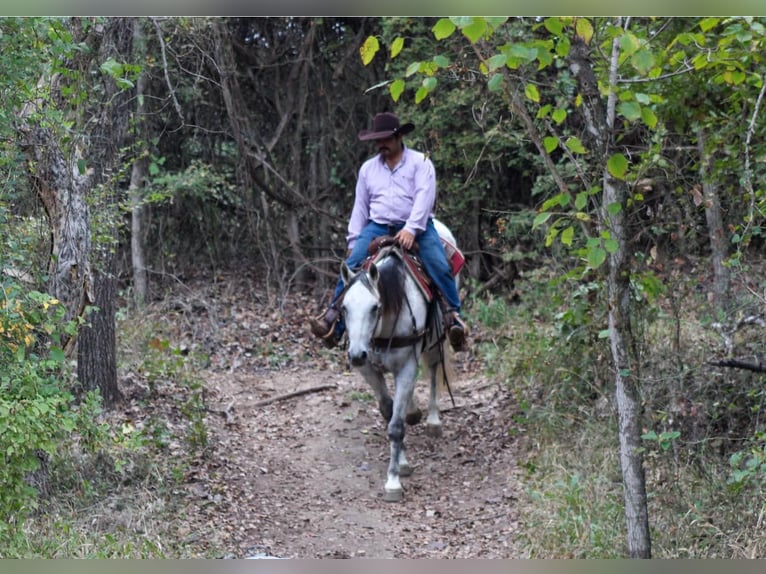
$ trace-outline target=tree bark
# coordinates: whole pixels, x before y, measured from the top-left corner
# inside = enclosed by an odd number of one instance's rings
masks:
[[[98,118],[97,122],[88,122],[88,163],[94,174],[90,200],[99,213],[102,238],[91,253],[92,271],[90,280],[92,289],[89,293],[89,303],[96,307],[88,316],[89,326],[83,329],[78,344],[78,381],[83,390],[99,390],[105,407],[112,407],[120,397],[117,380],[115,322],[115,263],[116,225],[119,201],[116,178],[113,174],[127,135],[132,93],[118,87],[114,78],[101,74],[94,77],[103,82],[98,87],[105,97],[94,104],[89,116]],[[119,62],[129,61],[132,52],[133,30],[136,20],[128,18],[115,18],[108,21],[100,37],[97,64],[112,58]]]
[[[81,389],[86,391],[98,389],[105,407],[111,407],[122,399],[117,383],[115,315],[116,279],[114,273],[114,257],[109,262],[110,268],[94,274],[94,283],[92,291],[93,304],[98,307],[98,311],[88,316],[88,322],[79,333],[77,373]]]
[[[87,289],[90,272],[89,254],[91,249],[89,205],[86,200],[86,193],[90,186],[90,173],[81,173],[77,162],[82,159],[77,149],[66,155],[51,129],[37,125],[25,126],[24,147],[29,159],[29,173],[33,186],[45,209],[52,232],[52,248],[48,268],[49,281],[48,292],[62,303],[66,310],[63,320],[67,322],[81,318],[87,303]],[[67,356],[72,356],[77,337],[63,334],[61,344]]]
[[[697,131],[697,138],[700,165],[699,172],[702,185],[702,195],[709,237],[714,275],[713,292],[713,302],[716,310],[721,313],[725,312],[728,304],[729,279],[729,273],[724,263],[728,254],[719,196],[717,186],[711,177],[712,155],[705,148],[705,135],[704,128],[700,126]]]
[[[135,126],[137,145],[137,154],[132,167],[129,189],[129,197],[131,212],[131,258],[133,273],[134,302],[141,307],[146,302],[148,285],[144,248],[144,222],[143,191],[147,176],[147,141],[144,96],[146,92],[147,76],[146,71],[141,71],[136,81],[136,97]],[[146,47],[142,24],[139,20],[135,23],[133,41],[134,59],[143,66],[146,59]]]
[[[630,272],[628,244],[625,229],[627,190],[625,183],[614,178],[604,164],[602,175],[603,194],[600,224],[617,243],[617,248],[608,259],[607,295],[609,336],[613,367],[615,372],[615,395],[619,424],[620,457],[623,483],[627,533],[627,553],[630,558],[651,558],[651,548],[645,478],[640,443],[640,430],[641,411],[638,387],[639,376],[637,360],[631,326]],[[613,41],[610,74],[610,93],[605,110],[602,104],[596,77],[590,61],[588,47],[579,36],[572,42],[569,62],[572,73],[577,80],[583,99],[583,108],[587,129],[598,157],[607,158],[616,151],[613,135],[615,111],[614,88],[619,50],[619,37]],[[622,207],[617,211],[607,209],[614,203]]]

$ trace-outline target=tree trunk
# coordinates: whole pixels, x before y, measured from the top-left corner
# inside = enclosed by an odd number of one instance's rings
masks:
[[[697,139],[700,165],[699,172],[702,185],[702,195],[706,218],[712,258],[714,277],[712,296],[716,311],[721,312],[726,311],[728,301],[729,281],[729,273],[724,263],[728,254],[717,184],[711,178],[712,155],[705,148],[705,135],[703,127],[699,127],[697,131]]]
[[[146,72],[142,71],[136,81],[136,104],[135,119],[137,148],[137,156],[133,163],[129,188],[129,196],[131,212],[131,255],[133,274],[134,302],[141,307],[146,302],[147,294],[147,274],[143,241],[144,235],[144,224],[143,191],[147,176],[147,142],[144,95],[146,91],[147,76]],[[143,66],[146,58],[146,45],[141,21],[135,23],[133,40],[134,54],[134,59]]]
[[[109,263],[110,268],[103,271],[93,272],[93,284],[92,288],[93,304],[98,307],[98,312],[88,315],[88,322],[80,331],[78,345],[77,375],[82,390],[98,389],[105,407],[111,407],[122,398],[117,384],[116,341],[114,319],[115,313],[116,279],[114,275],[114,256]]]
[[[83,390],[99,390],[105,407],[113,406],[120,396],[118,388],[116,364],[115,307],[115,263],[116,223],[118,216],[117,182],[113,172],[127,136],[131,93],[118,88],[114,78],[102,74],[94,77],[103,83],[98,88],[104,95],[83,118],[99,118],[96,122],[89,121],[87,164],[93,172],[93,186],[89,191],[90,199],[99,218],[100,235],[110,238],[100,240],[91,253],[92,271],[88,302],[97,308],[87,316],[90,325],[83,329],[78,342],[78,381]],[[108,21],[101,36],[96,64],[112,59],[119,62],[130,60],[135,19],[115,18]]]
[[[86,194],[90,186],[90,174],[80,172],[78,166],[79,154],[67,156],[50,128],[35,126],[26,131],[24,147],[30,159],[30,179],[45,209],[52,232],[52,247],[48,270],[49,277],[48,292],[62,303],[66,310],[64,321],[76,320],[82,316],[87,302],[87,288],[90,271],[89,253],[91,249],[90,226],[90,215]],[[77,337],[63,334],[61,344],[67,356],[72,356]]]
[[[635,354],[635,345],[630,324],[630,269],[625,224],[627,192],[625,183],[613,178],[604,165],[602,173],[603,191],[600,225],[617,244],[617,249],[608,257],[607,294],[609,335],[615,379],[615,395],[619,424],[620,457],[624,492],[627,534],[627,553],[630,558],[651,558],[651,549],[645,479],[641,449],[640,427],[641,413],[638,388],[639,374],[638,370],[639,362]],[[588,47],[579,36],[572,41],[569,59],[570,69],[577,80],[583,99],[583,109],[587,130],[594,144],[594,152],[605,160],[617,151],[614,145],[615,86],[619,49],[619,37],[613,41],[610,74],[610,91],[605,110],[602,103],[597,80],[590,61]],[[607,209],[614,204],[621,206],[619,210]]]

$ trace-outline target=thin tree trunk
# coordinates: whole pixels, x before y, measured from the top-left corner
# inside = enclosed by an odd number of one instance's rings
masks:
[[[705,148],[705,135],[703,127],[699,127],[697,131],[697,139],[700,165],[699,173],[702,184],[702,194],[709,236],[714,275],[713,294],[713,302],[717,311],[725,311],[728,302],[729,280],[729,273],[724,263],[728,254],[718,191],[718,187],[711,178],[712,155]]]
[[[608,257],[607,295],[609,335],[613,366],[615,373],[615,395],[619,424],[620,457],[623,481],[627,534],[627,553],[630,558],[651,558],[651,549],[646,489],[640,438],[641,409],[638,388],[639,374],[634,342],[630,324],[630,269],[624,219],[626,210],[627,189],[625,183],[614,178],[604,166],[602,177],[603,186],[601,224],[617,244],[617,249]],[[595,144],[594,150],[598,157],[607,158],[616,151],[613,144],[613,135],[615,111],[615,96],[612,88],[604,110],[595,74],[590,62],[588,48],[583,40],[577,36],[572,42],[569,60],[570,68],[580,87],[587,130]],[[613,43],[609,85],[614,86],[619,52],[619,37]],[[621,206],[619,210],[607,209],[614,204]]]
[[[146,91],[146,72],[142,71],[137,79],[136,86],[136,104],[135,119],[137,146],[137,156],[133,163],[129,188],[129,196],[131,212],[131,255],[133,274],[134,302],[141,307],[146,302],[147,294],[147,274],[143,241],[144,229],[143,189],[147,176],[147,160],[146,153],[147,149],[144,95]],[[143,65],[146,55],[146,46],[143,32],[142,21],[137,21],[134,27],[133,43],[135,60]]]

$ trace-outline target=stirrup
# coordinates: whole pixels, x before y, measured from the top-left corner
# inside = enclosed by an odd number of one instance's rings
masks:
[[[330,307],[319,315],[309,320],[311,333],[318,338],[322,339],[326,346],[330,349],[338,344],[338,338],[335,334],[335,329],[338,321],[339,315],[335,308]]]
[[[468,348],[467,341],[468,331],[467,327],[460,316],[455,312],[451,312],[447,317],[448,326],[447,327],[448,338],[452,347],[455,351],[466,351]]]

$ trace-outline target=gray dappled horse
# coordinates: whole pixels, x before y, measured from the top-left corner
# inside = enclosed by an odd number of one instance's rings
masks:
[[[344,261],[340,271],[346,288],[341,307],[348,335],[348,357],[351,365],[359,371],[372,388],[378,401],[379,410],[388,423],[387,432],[390,442],[390,456],[383,496],[386,501],[400,501],[403,493],[400,476],[410,476],[412,469],[406,458],[404,442],[405,422],[412,424],[419,422],[421,414],[413,398],[419,362],[422,355],[425,370],[430,379],[430,396],[426,426],[427,433],[432,436],[442,436],[438,405],[438,393],[451,371],[451,352],[444,335],[442,312],[436,301],[429,301],[414,279],[406,269],[397,247],[364,271],[353,273]],[[392,373],[394,378],[394,395],[392,400],[385,378],[386,373]],[[453,241],[451,233],[441,225],[439,231]]]

